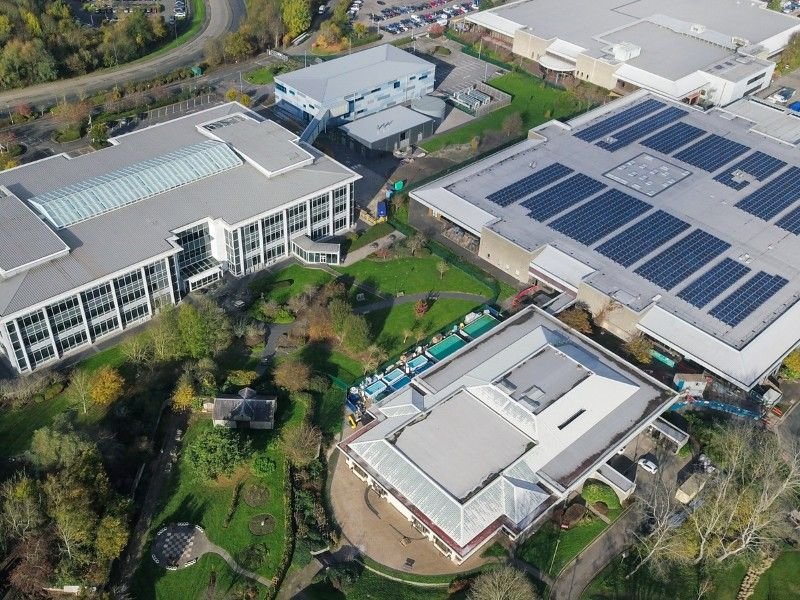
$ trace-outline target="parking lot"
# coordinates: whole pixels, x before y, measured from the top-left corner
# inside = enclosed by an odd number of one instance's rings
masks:
[[[452,18],[458,18],[469,12],[477,10],[477,4],[473,4],[472,0],[431,0],[414,4],[408,4],[406,0],[361,0],[361,7],[357,12],[355,20],[371,26],[376,26],[384,35],[393,36],[406,36],[426,32],[430,26],[435,23],[447,24]]]
[[[445,38],[434,39],[420,38],[415,43],[416,52],[423,58],[436,64],[436,73],[435,88],[438,93],[449,94],[473,86],[477,82],[491,79],[498,74],[506,72],[501,68],[460,51],[459,45]],[[442,46],[450,49],[451,53],[447,56],[430,54],[436,46]]]

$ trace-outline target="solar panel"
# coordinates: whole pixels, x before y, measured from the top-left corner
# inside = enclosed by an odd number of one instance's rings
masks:
[[[800,199],[800,167],[791,167],[767,183],[744,198],[736,204],[737,207],[766,221],[771,219]]]
[[[521,205],[529,210],[528,216],[542,222],[598,192],[606,187],[603,183],[585,175],[579,173],[524,201]]]
[[[629,267],[677,235],[690,227],[688,223],[664,211],[658,210],[599,246],[596,250],[624,267]]]
[[[581,206],[558,218],[550,224],[552,228],[587,246],[592,244],[630,221],[643,214],[651,207],[647,203],[632,197],[618,190],[611,189]]]
[[[572,169],[559,163],[554,163],[503,188],[488,195],[487,199],[494,203],[504,207],[509,205],[515,202],[521,198],[546,186],[572,173]]]
[[[760,181],[762,181],[786,165],[784,161],[771,156],[757,150],[738,163],[732,166],[713,178],[719,182],[738,191],[749,185],[750,182],[744,178],[738,177],[738,172],[743,172]]]
[[[642,145],[664,154],[670,154],[679,148],[698,138],[706,133],[703,129],[681,122],[673,125],[647,138],[640,142]]]
[[[588,142],[592,142],[601,138],[615,130],[620,128],[665,106],[663,103],[652,98],[633,106],[584,129],[576,133],[575,137]]]
[[[730,244],[700,229],[696,229],[689,234],[649,260],[634,271],[655,284],[667,290],[671,289],[680,283],[687,277],[721,254],[730,247]]]
[[[681,291],[677,296],[698,308],[702,308],[745,275],[750,272],[750,268],[730,258],[727,258],[699,277]]]
[[[711,315],[730,326],[735,327],[789,282],[779,275],[770,275],[762,270],[725,298],[709,311]]]
[[[681,118],[687,114],[686,111],[675,107],[670,107],[665,110],[653,115],[642,121],[615,133],[609,137],[608,141],[604,139],[597,143],[598,146],[613,153],[640,138],[655,131],[660,128]]]
[[[679,152],[674,157],[706,171],[712,172],[749,150],[747,146],[715,134],[712,134]]]
[[[800,207],[797,207],[788,213],[783,217],[777,221],[776,225],[788,231],[797,235],[800,235]]]

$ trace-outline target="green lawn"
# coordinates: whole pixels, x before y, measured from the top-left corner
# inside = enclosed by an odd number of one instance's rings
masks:
[[[589,480],[584,486],[581,494],[588,504],[592,504],[597,502],[601,502],[607,506],[608,510],[607,516],[612,522],[619,517],[623,510],[618,497],[614,491],[607,484],[594,480]]]
[[[270,490],[270,498],[262,507],[250,507],[241,500],[227,528],[223,526],[238,481],[259,481],[250,473],[248,465],[243,465],[233,478],[210,482],[198,480],[186,459],[182,458],[173,474],[163,506],[153,519],[150,535],[162,525],[170,522],[185,521],[202,525],[211,541],[225,548],[234,556],[253,543],[265,543],[271,551],[264,565],[257,570],[262,576],[273,577],[277,572],[285,544],[284,468],[279,467],[271,477],[260,481]],[[134,580],[134,595],[139,600],[162,598],[205,598],[211,566],[198,564],[183,571],[171,572],[152,565],[147,551]],[[282,424],[273,431],[253,431],[249,434],[256,452],[266,452],[282,466],[285,460],[277,443],[277,436]],[[253,536],[248,529],[248,522],[251,516],[266,512],[275,517],[277,527],[273,533],[263,536]],[[303,418],[307,407],[295,404],[279,406],[278,423],[297,422]],[[189,426],[184,438],[184,447],[203,429],[212,426],[208,419],[200,417]],[[179,596],[174,595],[174,589],[181,589]]]
[[[35,399],[22,408],[15,410],[1,410],[0,415],[0,438],[3,442],[0,446],[0,457],[7,457],[22,453],[28,449],[34,431],[50,424],[57,415],[70,410],[73,406],[66,394],[63,392],[50,399]],[[106,364],[116,367],[121,366],[124,361],[124,357],[118,347],[113,347],[107,350],[92,356],[80,363],[81,367],[94,370]],[[96,407],[91,407],[85,416],[78,410],[78,422],[95,423],[101,420],[105,414],[106,410]]]
[[[605,568],[595,580],[591,582],[581,597],[584,600],[695,600],[698,596],[698,585],[701,580],[697,568],[689,566],[677,566],[667,573],[664,580],[654,577],[645,566],[629,578],[625,578],[633,569],[635,564],[630,557],[626,562],[618,558]],[[713,588],[703,596],[703,600],[734,600],[746,572],[744,565],[736,563],[715,573],[712,578]],[[753,597],[763,600],[768,596],[759,596],[757,592]],[[796,594],[781,597],[796,598]],[[768,598],[780,598],[777,595]]]
[[[564,566],[593,541],[607,526],[602,520],[592,516],[587,516],[579,523],[568,530],[562,530],[551,521],[546,522],[539,530],[521,546],[517,554],[523,560],[552,575],[558,574]]]
[[[761,577],[752,596],[753,600],[794,600],[800,597],[800,551],[785,551]]]
[[[299,350],[300,357],[312,367],[317,372],[335,377],[341,381],[343,385],[350,385],[357,379],[363,376],[363,370],[360,362],[337,350],[333,350],[326,344],[313,343],[305,346]]]
[[[244,75],[244,79],[250,83],[256,85],[265,85],[273,82],[274,76],[271,66],[262,66],[250,71]]]
[[[397,356],[415,343],[414,338],[410,337],[404,342],[403,338],[405,329],[411,329],[416,326],[415,337],[420,340],[425,339],[479,306],[474,301],[442,299],[436,301],[423,318],[418,321],[415,316],[413,303],[397,305],[392,308],[373,312],[366,315],[374,333],[377,333],[376,343],[385,349],[390,357]]]
[[[336,269],[358,283],[377,289],[379,293],[396,295],[400,292],[411,294],[441,291],[452,291],[476,294],[490,297],[494,294],[488,286],[461,270],[452,265],[442,278],[436,269],[437,264],[442,260],[438,258],[429,256],[414,258],[400,258],[392,260],[363,260],[351,266]]]
[[[374,241],[394,232],[395,230],[388,222],[382,222],[374,225],[362,233],[354,240],[348,244],[346,244],[345,251],[349,253],[366,246]]]
[[[137,580],[134,588],[138,598],[151,598],[157,600],[172,600],[178,598],[201,598],[205,600],[223,600],[231,598],[236,585],[248,581],[233,573],[221,557],[210,553],[199,559],[197,563],[188,569],[170,572],[168,576],[163,576],[164,571],[147,557],[142,563],[137,574]],[[158,581],[156,587],[141,586],[139,580]],[[259,599],[266,598],[267,590],[262,586],[258,586]],[[213,580],[213,594],[208,592]]]
[[[581,108],[580,102],[571,92],[547,86],[539,79],[523,73],[511,72],[491,80],[489,84],[513,96],[511,104],[467,123],[462,126],[433,137],[421,144],[426,151],[433,152],[449,145],[469,143],[472,138],[491,130],[499,131],[506,117],[516,112],[520,112],[525,130],[554,118],[562,119],[576,114]]]
[[[257,297],[263,293],[265,297],[270,298],[279,303],[284,303],[290,298],[302,293],[309,286],[319,286],[328,282],[333,278],[327,272],[317,269],[312,269],[297,265],[292,265],[276,273],[266,273],[254,279],[248,286]]]
[[[366,569],[354,586],[348,590],[346,596],[325,583],[321,583],[313,585],[304,591],[304,596],[312,600],[373,600],[444,600],[457,597],[450,597],[447,592],[447,588],[426,588],[409,585],[386,579]]]

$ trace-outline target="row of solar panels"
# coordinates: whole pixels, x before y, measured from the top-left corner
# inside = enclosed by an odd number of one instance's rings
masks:
[[[618,190],[609,188],[601,182],[556,163],[526,178],[526,194],[535,189],[541,189],[555,181],[559,182],[521,202],[531,218],[544,223],[565,211],[569,211],[548,223],[550,227],[587,246],[591,246],[649,211],[653,206]],[[695,229],[636,268],[634,272],[666,290],[672,290],[729,249],[731,245],[700,229]],[[690,224],[661,210],[656,211],[601,244],[595,250],[626,268],[631,266],[689,229]],[[736,326],[766,300],[787,283],[785,279],[760,272],[712,308],[708,313],[730,326]],[[696,279],[677,295],[698,308],[704,308],[740,279],[749,273],[751,269],[731,259],[725,259],[706,274]]]

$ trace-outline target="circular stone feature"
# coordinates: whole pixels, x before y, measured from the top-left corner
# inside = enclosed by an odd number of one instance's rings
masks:
[[[252,534],[258,536],[270,534],[275,531],[276,525],[275,519],[271,514],[266,513],[262,514],[256,515],[249,520],[249,529]]]
[[[248,483],[243,490],[243,499],[246,504],[251,507],[256,507],[264,505],[269,500],[270,496],[269,489],[260,484]]]
[[[169,570],[179,569],[192,565],[205,552],[206,538],[202,529],[192,524],[183,522],[170,524],[162,528],[157,532],[152,547],[151,556],[155,563]]]

